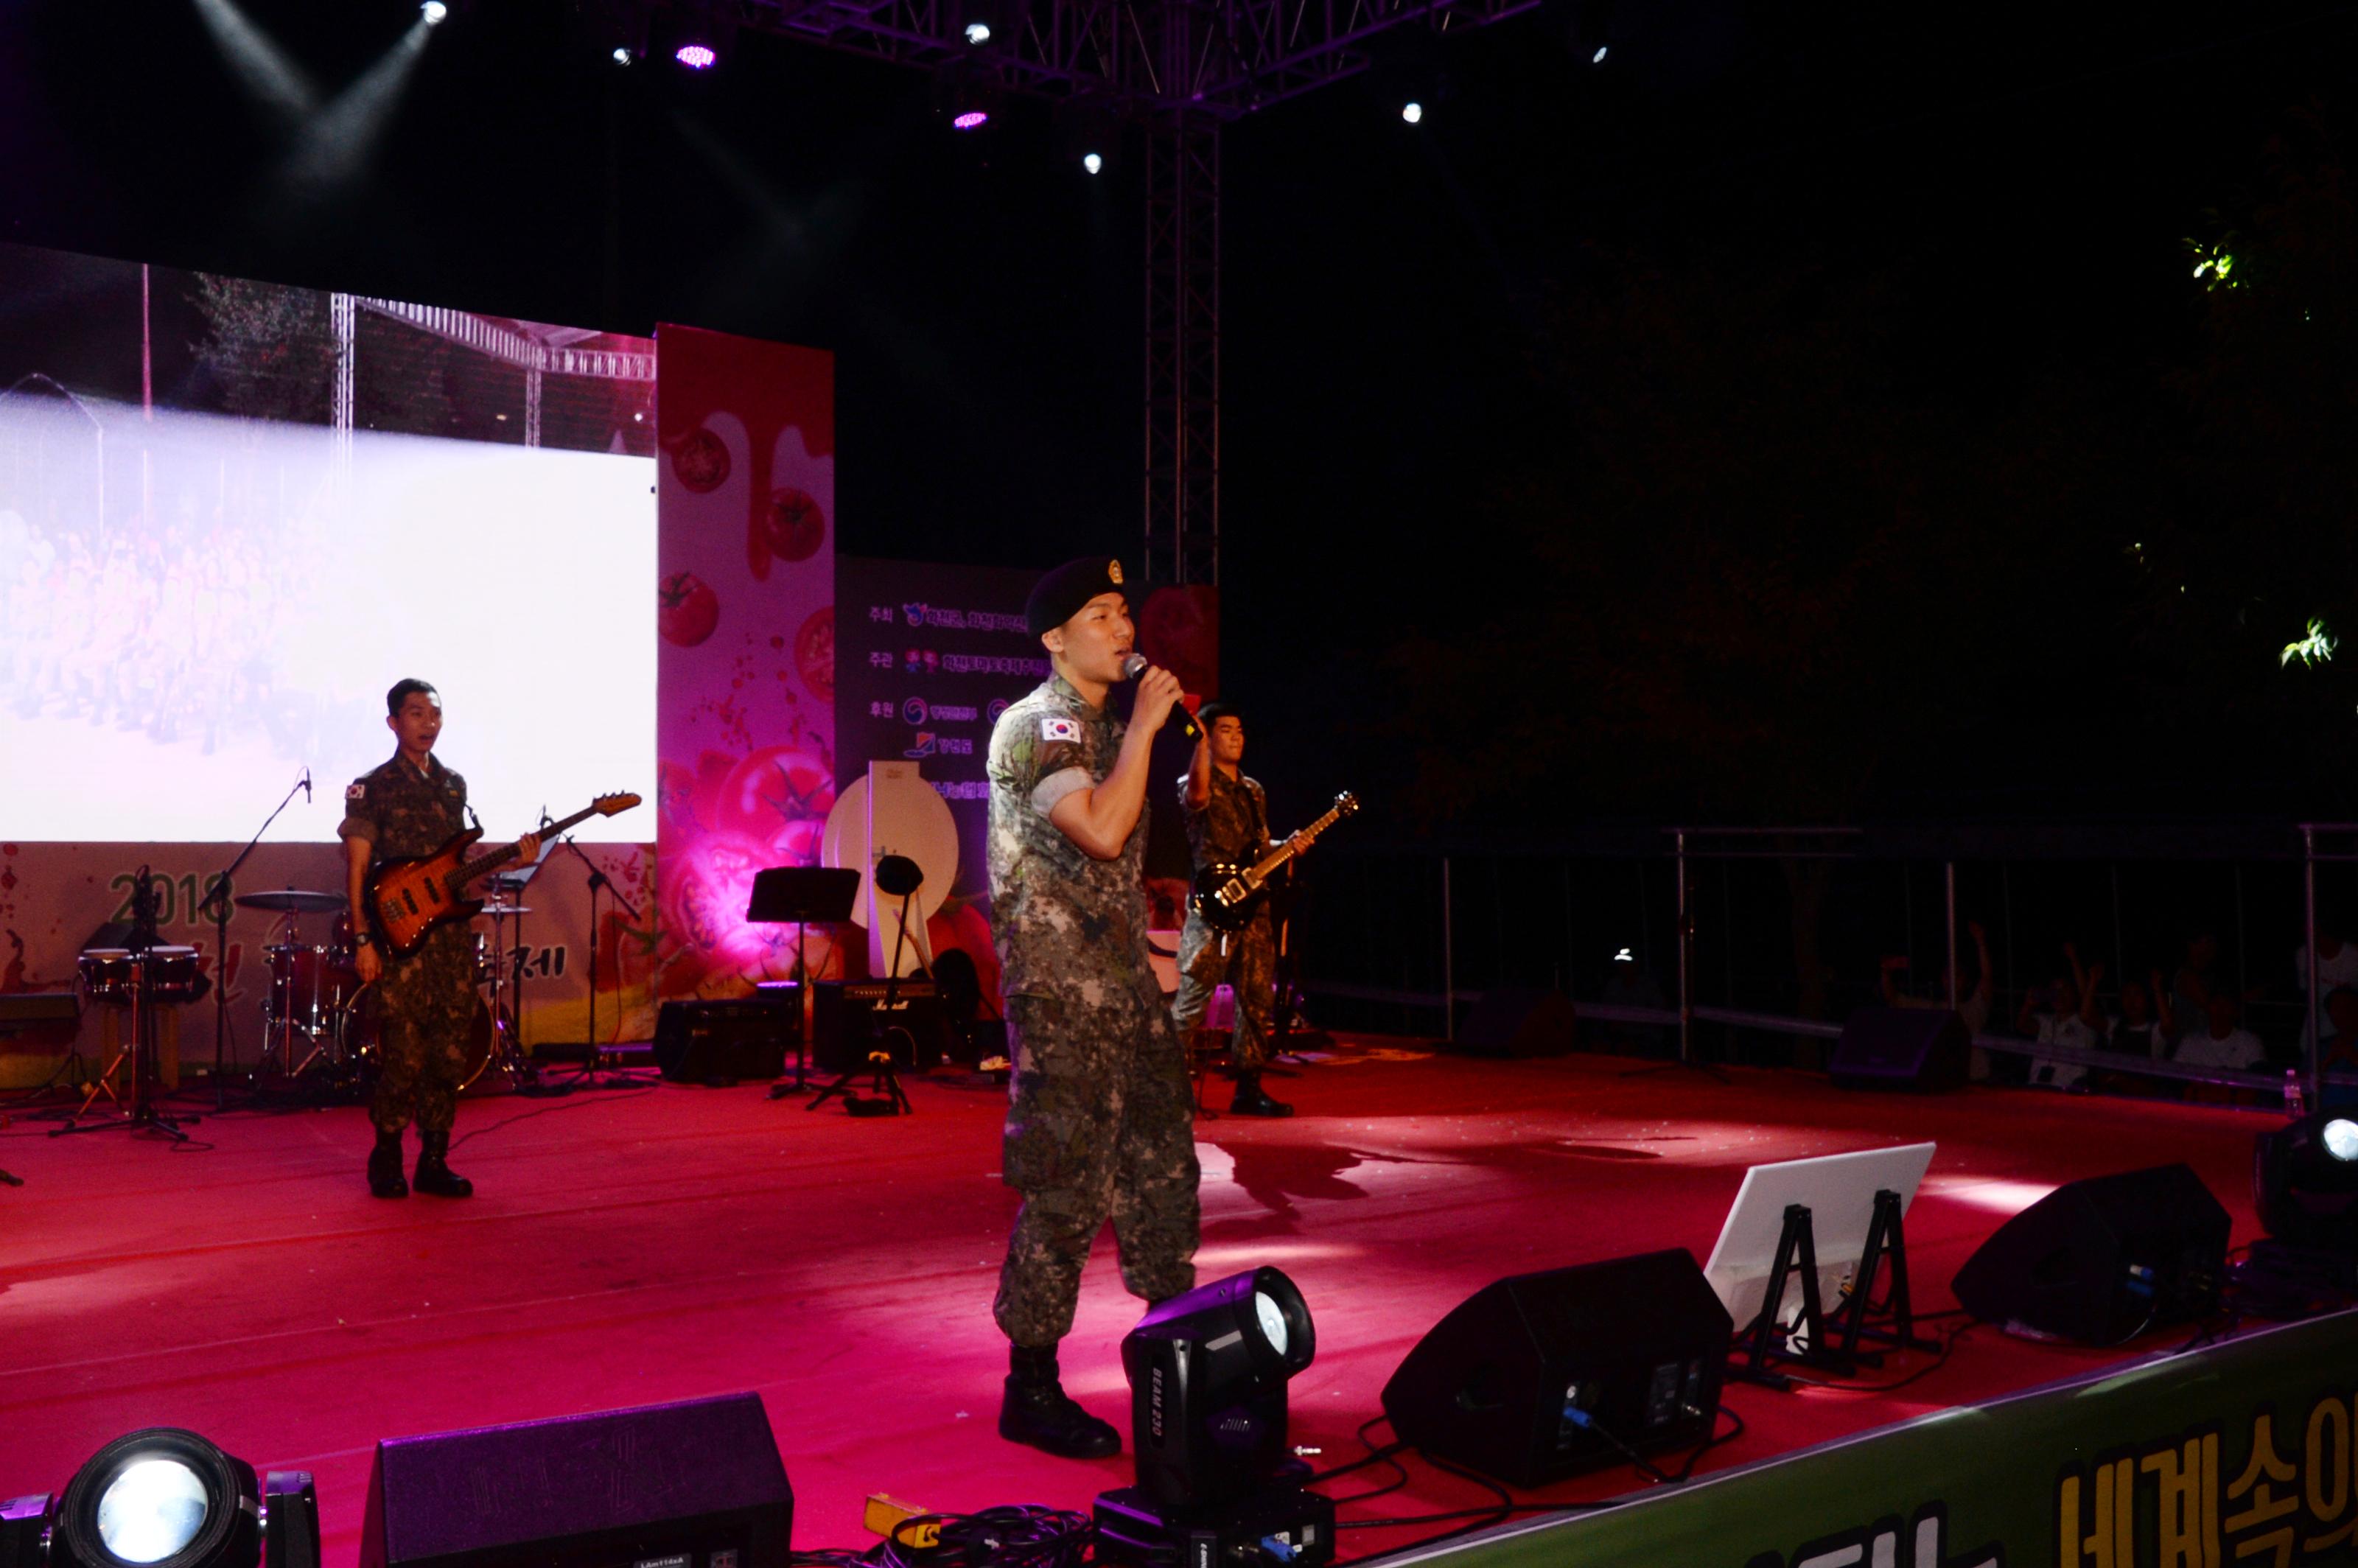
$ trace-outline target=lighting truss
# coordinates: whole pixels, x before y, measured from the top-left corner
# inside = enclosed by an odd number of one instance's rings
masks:
[[[1366,69],[1366,42],[1390,27],[1415,23],[1441,32],[1482,26],[1536,8],[1540,0],[1033,0],[1019,25],[1001,29],[979,54],[962,38],[963,12],[957,0],[733,0],[743,25],[815,44],[925,69],[960,59],[982,65],[1012,90],[1055,97],[1089,94],[1136,118],[1182,113],[1229,121]]]

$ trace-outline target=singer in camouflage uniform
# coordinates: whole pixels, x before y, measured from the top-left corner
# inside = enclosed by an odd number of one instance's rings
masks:
[[[1176,680],[1158,669],[1144,672],[1130,729],[1108,712],[1104,699],[1130,651],[1130,633],[1118,566],[1096,557],[1048,574],[1026,608],[1052,654],[1056,675],[1003,713],[990,741],[988,854],[1014,1068],[1002,1150],[1005,1182],[1022,1196],[993,1309],[1012,1347],[1001,1434],[1067,1456],[1103,1456],[1119,1451],[1119,1434],[1065,1397],[1057,1379],[1055,1348],[1072,1325],[1081,1274],[1094,1237],[1111,1219],[1125,1285],[1138,1297],[1157,1302],[1192,1288],[1199,1224],[1191,1097],[1185,1060],[1150,960],[1142,874],[1148,746],[1177,694]]]

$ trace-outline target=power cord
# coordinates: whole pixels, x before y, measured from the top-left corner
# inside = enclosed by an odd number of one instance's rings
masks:
[[[793,1552],[788,1560],[794,1568],[1083,1568],[1098,1534],[1091,1518],[1078,1512],[1033,1505],[1011,1505],[968,1514],[919,1514],[902,1519],[883,1541],[867,1550],[821,1549]]]

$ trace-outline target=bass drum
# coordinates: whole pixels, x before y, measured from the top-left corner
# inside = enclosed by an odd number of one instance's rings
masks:
[[[344,1061],[368,1075],[371,1082],[382,1069],[377,983],[369,981],[359,988],[341,1011],[338,1039]],[[465,1049],[465,1064],[460,1087],[462,1092],[481,1077],[492,1057],[494,1036],[491,1011],[480,999],[473,999]]]

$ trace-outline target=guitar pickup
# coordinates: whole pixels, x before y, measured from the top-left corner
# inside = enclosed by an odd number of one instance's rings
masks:
[[[401,893],[401,899],[410,914],[415,915],[419,913],[416,899],[411,890],[404,889]]]

